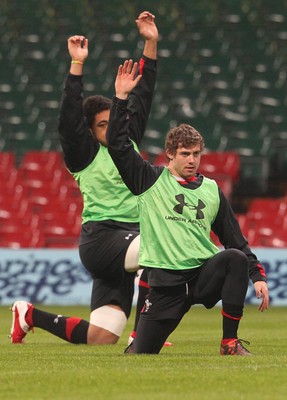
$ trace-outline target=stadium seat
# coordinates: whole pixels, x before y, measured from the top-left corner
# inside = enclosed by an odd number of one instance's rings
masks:
[[[262,232],[263,235],[267,235],[269,230],[271,232],[276,232],[276,230],[282,230],[285,224],[285,217],[283,218],[270,214],[252,213],[247,213],[246,216],[245,229],[257,229],[258,232]]]
[[[271,145],[271,140],[269,136],[264,136],[254,131],[253,132],[250,127],[250,131],[236,130],[231,131],[226,134],[226,144],[225,151],[236,151],[239,155],[244,157],[257,156],[267,156]]]
[[[5,193],[10,193],[14,191],[15,187],[18,183],[19,173],[18,169],[16,167],[14,168],[12,167],[9,171],[5,170],[0,170],[1,190]]]
[[[24,171],[27,170],[36,171],[41,170],[41,171],[45,170],[49,170],[57,168],[58,169],[63,168],[63,157],[62,153],[54,151],[27,151],[23,156],[19,168]]]
[[[26,190],[27,196],[37,195],[41,195],[49,197],[60,195],[62,194],[61,188],[63,179],[63,170],[59,169],[45,170],[25,170],[19,169],[18,181],[18,184],[23,186]]]
[[[17,232],[13,231],[14,232],[9,232],[1,233],[0,238],[0,247],[11,248],[15,249],[24,248],[40,248],[45,247],[45,242],[41,230],[37,229],[23,228],[21,227]]]
[[[268,237],[264,238],[260,241],[260,245],[264,247],[281,248],[287,248],[287,242],[286,238],[287,234],[287,231],[283,231],[281,235],[279,234],[278,236],[278,233],[273,236]]]
[[[49,219],[44,222],[43,229],[45,240],[45,247],[77,247],[80,233],[81,225],[81,217],[77,216],[71,219],[69,219],[64,216],[61,220],[57,217]]]
[[[80,217],[81,219],[82,206],[75,202],[71,202],[69,198],[66,202],[59,199],[56,201],[51,201],[44,205],[41,210],[41,218],[44,224],[47,221],[59,221],[66,220],[69,224],[76,219],[78,222]]]
[[[247,156],[240,155],[240,176],[237,194],[241,196],[263,196],[267,194],[268,190],[268,182],[270,167],[269,160],[264,156],[257,156],[245,155]]]
[[[17,153],[18,157],[20,157],[28,150],[35,149],[39,150],[43,150],[45,147],[45,142],[44,144],[42,138],[30,138],[26,137],[26,133],[24,138],[22,138],[22,132],[16,132],[16,134],[12,137],[8,138],[5,140],[4,151],[13,151],[11,150],[17,149]]]
[[[0,171],[2,172],[6,172],[7,176],[9,176],[10,169],[11,170],[16,168],[16,157],[15,152],[11,151],[9,152],[0,152]]]
[[[248,238],[250,245],[259,246],[272,246],[272,238],[276,238],[281,240],[281,242],[287,238],[287,204],[284,199],[270,198],[257,198],[252,201],[245,216],[244,233]],[[278,240],[273,243],[279,243]]]
[[[64,187],[56,188],[54,191],[52,187],[43,185],[38,187],[29,187],[28,191],[27,198],[26,198],[30,208],[37,214],[42,213],[45,208],[49,204],[54,205],[55,208],[59,206],[59,204],[66,204],[73,201],[67,197],[67,191],[62,189]]]
[[[258,220],[265,217],[280,218],[284,217],[287,213],[287,202],[286,198],[266,198],[254,198],[251,202],[248,209],[247,216],[249,218],[258,219]]]
[[[22,200],[17,202],[12,200],[8,196],[7,201],[3,202],[1,202],[0,207],[0,219],[1,223],[5,223],[10,220],[14,218],[24,218],[26,214],[30,212],[29,204],[27,200],[25,199],[20,199]]]
[[[35,229],[40,229],[41,224],[41,220],[39,216],[34,214],[30,213],[27,212],[22,218],[18,216],[15,217],[11,219],[6,219],[6,221],[1,221],[0,229],[0,233],[1,235],[5,235],[7,233],[17,233],[21,232],[22,229],[27,230],[25,229],[29,229],[33,231]]]
[[[61,194],[60,198],[62,199],[66,199],[66,202],[76,203],[79,207],[83,205],[83,201],[81,193],[79,188],[76,182],[72,179],[73,180],[64,181],[61,185],[59,191]]]
[[[231,201],[231,199],[233,191],[233,183],[231,177],[224,175],[218,174],[220,175],[215,174],[210,176],[212,176],[211,180],[212,179],[214,179],[224,194],[226,198],[230,201]]]
[[[262,224],[259,224],[255,227],[253,227],[248,230],[247,237],[251,246],[261,246],[266,247],[267,240],[269,243],[271,238],[277,237],[281,234],[278,232],[283,232],[282,228],[278,226]],[[284,235],[286,235],[287,231],[284,230]]]
[[[276,180],[281,180],[286,181],[287,161],[287,135],[286,131],[281,131],[274,135],[271,141],[271,146],[269,154],[270,161],[272,165],[272,178]]]
[[[211,178],[216,175],[217,176],[223,175],[224,176],[230,177],[233,183],[237,182],[239,178],[240,162],[239,155],[235,152],[213,152],[203,153],[200,164],[199,171],[206,176]]]
[[[153,164],[159,166],[167,166],[168,164],[168,160],[166,156],[165,151],[162,151],[162,152],[156,155],[153,161]]]
[[[18,208],[20,204],[20,202],[24,199],[26,199],[26,192],[25,188],[21,185],[17,185],[12,182],[11,182],[7,184],[2,184],[2,190],[0,193],[0,207],[5,204],[9,205],[13,205],[14,208]]]

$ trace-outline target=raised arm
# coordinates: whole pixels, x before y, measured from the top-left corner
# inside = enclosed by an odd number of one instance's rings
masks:
[[[157,58],[157,49],[158,35],[158,31],[157,27],[155,23],[155,17],[151,12],[145,11],[141,13],[136,21],[137,26],[140,34],[145,41],[145,47],[144,45],[143,55],[148,58],[156,60]]]
[[[144,161],[138,152],[134,148],[133,144],[129,137],[129,131],[131,123],[129,116],[127,107],[129,94],[132,89],[138,85],[142,78],[141,75],[136,76],[137,63],[133,64],[132,60],[126,60],[124,64],[119,67],[115,83],[116,95],[113,99],[112,104],[109,123],[107,133],[108,150],[123,180],[132,193],[136,195],[141,193],[148,189],[156,180],[160,174],[162,167],[151,166],[148,162]]]
[[[66,79],[61,103],[59,119],[59,133],[61,145],[64,153],[65,161],[69,169],[73,172],[81,170],[87,166],[93,157],[95,142],[92,137],[88,126],[85,121],[83,109],[83,83],[82,78],[84,63],[88,55],[88,39],[81,35],[75,35],[68,38],[68,49],[71,60],[69,74]]]
[[[143,54],[139,62],[139,72],[142,76],[140,83],[136,85],[132,92],[130,93],[128,107],[131,120],[130,131],[129,133],[131,138],[139,145],[145,132],[151,108],[152,100],[156,81],[157,65],[157,53],[158,31],[155,21],[155,16],[148,11],[144,11],[139,16],[136,21],[139,32],[144,41],[144,47]]]
[[[88,56],[88,39],[83,36],[79,35],[75,35],[68,38],[68,48],[71,59],[71,62],[70,73],[74,75],[82,75],[83,73],[83,66],[85,61]]]

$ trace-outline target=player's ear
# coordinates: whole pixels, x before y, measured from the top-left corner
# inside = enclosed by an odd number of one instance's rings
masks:
[[[166,158],[167,156],[168,160],[172,160],[174,157],[174,156],[170,151],[169,149],[166,149],[165,154],[166,152]]]

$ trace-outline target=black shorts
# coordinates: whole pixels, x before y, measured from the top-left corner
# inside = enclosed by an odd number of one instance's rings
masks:
[[[124,263],[127,250],[131,243],[139,234],[138,224],[131,224],[119,223],[112,221],[106,221],[102,222],[89,222],[83,225],[81,236],[81,244],[79,248],[80,259],[93,278],[93,287],[91,299],[91,311],[104,305],[113,304],[120,306],[127,316],[130,314],[134,291],[134,279],[137,273],[127,273],[124,268]]]
[[[84,266],[90,273],[93,278],[110,279],[121,278],[124,271],[124,263],[127,250],[131,243],[139,234],[139,229],[138,224],[130,224],[111,221],[104,221],[102,222],[89,222],[83,225],[81,235],[79,251],[80,253],[80,258]]]
[[[185,286],[189,284],[185,284],[177,286],[169,287],[154,287],[150,288],[145,305],[141,313],[141,318],[146,319],[152,320],[181,319],[184,315],[190,308],[192,304],[194,304],[192,296],[187,295],[187,290]]]
[[[199,273],[194,276],[193,280],[187,281],[182,284],[170,287],[166,286],[152,286],[148,294],[144,309],[142,310],[141,317],[144,319],[154,320],[173,319],[181,319],[193,304],[201,304],[208,308],[214,307],[217,302],[221,300],[228,304],[243,305],[248,285],[248,258],[244,253],[236,249],[227,249],[217,254],[207,261],[198,269]],[[188,275],[185,270],[182,274],[184,280]],[[152,268],[147,269],[148,275],[152,272]],[[168,270],[167,277],[170,281],[170,274]]]

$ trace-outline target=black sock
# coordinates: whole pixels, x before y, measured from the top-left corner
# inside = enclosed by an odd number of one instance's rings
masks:
[[[237,338],[237,334],[240,320],[243,314],[243,306],[239,306],[223,303],[222,313],[223,317],[223,339],[232,338]]]
[[[35,308],[34,307],[32,315],[33,326],[38,327],[53,334],[54,335],[62,339],[75,344],[87,344],[87,334],[89,323],[82,319],[75,317],[67,317],[60,315],[48,313]]]

